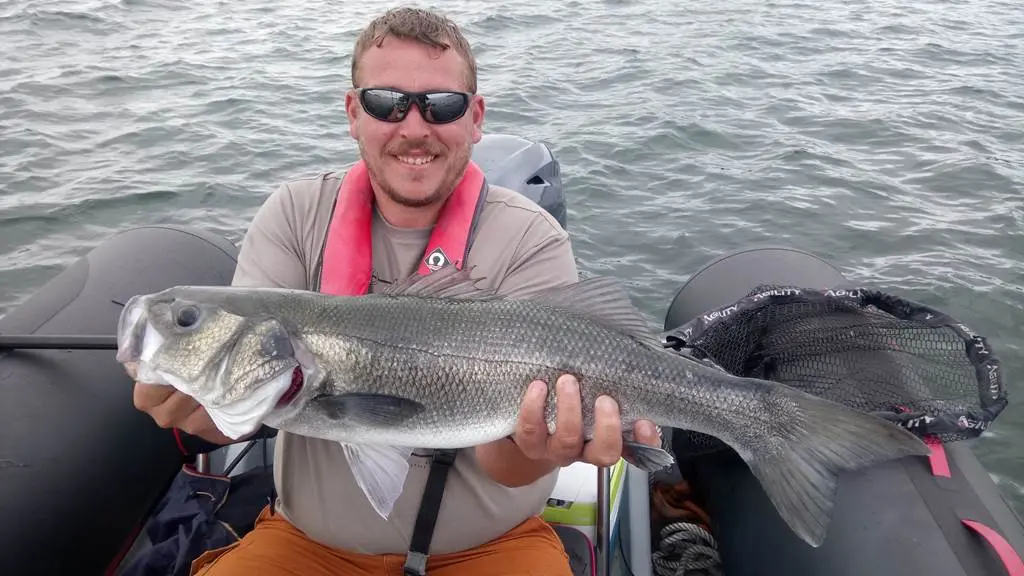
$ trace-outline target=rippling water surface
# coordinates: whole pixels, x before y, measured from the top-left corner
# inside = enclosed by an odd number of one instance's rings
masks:
[[[673,293],[695,268],[724,251],[766,243],[803,247],[831,260],[856,282],[867,283],[937,306],[989,337],[1006,364],[1012,403],[1020,392],[1024,273],[1024,11],[1015,0],[818,2],[598,0],[551,2],[457,0],[443,4],[475,43],[488,110],[486,129],[548,141],[560,159],[570,199],[570,228],[583,269],[625,278],[651,320],[659,323]],[[380,9],[373,3],[160,0],[10,1],[0,7],[0,315],[18,304],[65,266],[119,229],[151,223],[199,224],[237,241],[262,200],[284,179],[345,165],[356,157],[342,107],[352,42],[360,27]],[[1024,413],[1013,403],[977,451],[1016,508],[1024,511]]]

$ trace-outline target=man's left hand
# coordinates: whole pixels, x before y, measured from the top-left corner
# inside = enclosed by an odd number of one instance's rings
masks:
[[[516,430],[512,439],[528,459],[549,461],[559,466],[566,466],[578,460],[599,466],[612,466],[623,456],[623,433],[618,404],[608,396],[598,396],[594,408],[594,424],[593,439],[584,443],[584,435],[581,400],[578,381],[574,376],[565,374],[556,381],[557,408],[555,434],[549,434],[544,418],[547,390],[547,384],[541,380],[532,382],[523,400]],[[654,423],[647,420],[637,420],[633,427],[634,441],[654,447],[661,447],[661,441],[657,428]]]

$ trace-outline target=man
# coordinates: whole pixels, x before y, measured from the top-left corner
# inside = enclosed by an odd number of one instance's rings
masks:
[[[475,62],[468,44],[455,24],[432,12],[400,8],[375,19],[358,38],[352,60],[352,84],[344,100],[352,137],[357,141],[362,161],[344,174],[330,173],[289,182],[272,194],[256,215],[244,239],[233,284],[238,285],[288,287],[342,294],[377,292],[400,279],[444,265],[475,266],[479,284],[519,297],[578,280],[568,235],[547,212],[513,191],[483,186],[480,171],[470,160],[472,145],[480,140],[485,106],[477,91]],[[447,478],[426,565],[430,574],[570,574],[567,559],[555,532],[538,517],[553,487],[558,467],[580,460],[606,466],[615,463],[622,453],[621,425],[616,404],[608,397],[597,401],[595,438],[584,445],[581,436],[581,409],[576,380],[565,375],[556,382],[558,397],[557,433],[549,435],[542,417],[546,383],[534,382],[524,401],[514,437],[458,452]],[[193,564],[194,573],[215,576],[256,573],[270,575],[401,574],[430,468],[430,454],[413,454],[404,490],[386,521],[377,515],[356,483],[338,443],[280,432],[277,438],[275,481],[279,497],[274,509],[263,511],[254,530],[236,545],[207,553]],[[165,387],[138,383],[134,402],[164,427],[174,426],[217,443],[229,443],[195,401]],[[638,440],[654,446],[660,443],[654,424],[642,421],[633,429]],[[405,107],[402,92],[433,92]]]

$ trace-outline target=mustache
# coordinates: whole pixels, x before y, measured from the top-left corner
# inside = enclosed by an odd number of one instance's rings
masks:
[[[421,152],[432,155],[440,155],[444,152],[444,148],[440,145],[426,140],[409,140],[390,146],[384,150],[386,153],[392,155],[400,155],[412,152]]]

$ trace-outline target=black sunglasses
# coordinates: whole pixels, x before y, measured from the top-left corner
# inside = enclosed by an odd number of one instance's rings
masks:
[[[361,106],[369,115],[378,120],[386,122],[400,122],[404,120],[413,102],[418,106],[421,115],[428,124],[444,124],[454,122],[463,116],[469,108],[471,95],[467,93],[451,91],[408,92],[389,88],[362,88],[357,90]]]

